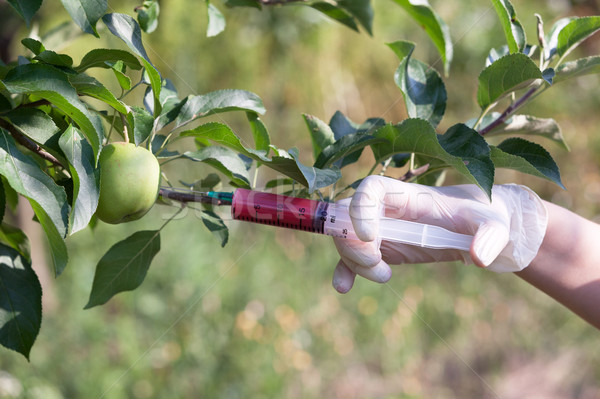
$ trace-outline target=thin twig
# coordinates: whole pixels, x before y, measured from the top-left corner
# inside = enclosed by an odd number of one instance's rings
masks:
[[[46,105],[50,105],[50,102],[47,100],[43,99],[41,100],[35,101],[30,103],[22,104],[18,107],[26,108],[35,107]]]
[[[504,123],[506,119],[520,107],[536,92],[539,87],[537,86],[531,88],[520,98],[513,103],[496,119],[488,125],[478,131],[482,136],[488,133],[495,128],[501,124]]]
[[[429,170],[430,164],[426,164],[422,166],[415,169],[410,169],[402,176],[398,178],[398,180],[403,181],[408,181],[423,174]]]
[[[17,142],[28,149],[37,154],[42,158],[48,161],[57,166],[65,167],[58,159],[51,154],[44,150],[36,143],[22,134],[13,126],[4,120],[0,119],[0,127],[6,129]]]

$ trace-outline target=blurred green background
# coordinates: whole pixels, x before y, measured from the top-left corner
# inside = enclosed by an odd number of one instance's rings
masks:
[[[60,279],[44,278],[44,317],[41,332],[31,353],[31,362],[3,348],[0,352],[0,397],[57,398],[600,398],[600,343],[598,331],[513,275],[498,275],[457,263],[396,267],[391,281],[384,286],[358,279],[352,292],[339,296],[329,284],[338,256],[329,238],[290,231],[275,231],[271,227],[230,222],[230,242],[222,249],[191,209],[163,230],[161,249],[140,289],[115,296],[107,305],[84,311],[97,262],[111,245],[139,229],[157,229],[173,211],[157,205],[145,219],[121,226],[99,225],[68,238],[70,262]],[[384,43],[403,39],[417,42],[416,57],[441,69],[437,53],[422,30],[392,1],[375,0],[374,36],[354,32],[305,7],[230,10],[216,2],[227,18],[227,29],[216,38],[206,38],[206,3],[175,0],[163,2],[158,31],[144,37],[147,52],[163,75],[171,79],[182,96],[226,88],[248,89],[262,97],[268,112],[263,118],[277,147],[298,147],[304,160],[310,164],[310,142],[301,114],[309,113],[327,122],[337,109],[358,123],[371,116],[397,122],[406,117],[401,95],[392,79],[398,60]],[[531,186],[544,198],[567,207],[588,218],[597,219],[600,214],[600,128],[598,76],[589,76],[555,86],[523,111],[542,117],[553,117],[559,122],[572,149],[569,154],[548,141],[544,144],[558,161],[567,192],[545,181],[510,172],[499,172],[497,182],[515,182]],[[439,131],[477,115],[476,80],[489,48],[503,44],[503,35],[490,1],[433,2],[431,3],[449,25],[456,49],[450,75],[446,80],[449,104]],[[513,1],[532,43],[535,33],[534,11],[542,15],[548,28],[555,19],[568,15],[599,14],[597,2],[540,1]],[[122,43],[102,31],[102,40],[83,36],[63,49],[77,61],[91,48],[107,46],[122,48]],[[59,2],[45,1],[38,20],[40,34],[68,19]],[[166,169],[172,180],[192,181],[204,177],[210,170],[196,163],[191,167],[173,161]],[[344,177],[350,183],[367,172],[373,161],[367,153]],[[223,114],[219,118],[250,139],[243,115]],[[578,50],[578,56],[600,53],[599,36]],[[127,1],[110,6],[131,15],[137,2]],[[22,25],[12,47],[15,55],[24,53],[18,42],[27,32]],[[261,171],[258,187],[274,175]],[[448,183],[461,181],[451,174]]]

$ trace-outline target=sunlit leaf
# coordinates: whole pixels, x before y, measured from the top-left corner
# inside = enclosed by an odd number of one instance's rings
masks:
[[[555,22],[548,33],[545,37],[546,46],[544,49],[544,56],[545,60],[549,60],[556,54],[558,42],[558,37],[561,30],[571,21],[576,18],[572,17],[565,17],[567,18],[562,18]]]
[[[323,149],[331,144],[335,141],[334,134],[330,126],[316,117],[308,114],[303,114],[304,119],[307,127],[309,131],[312,142],[313,152],[314,157],[317,158]]]
[[[49,115],[37,108],[25,108],[19,107],[1,116],[9,121],[17,131],[41,145],[47,145],[60,130]]]
[[[40,64],[26,64],[14,68],[7,75],[4,83],[10,92],[16,94],[32,94],[44,98],[67,114],[79,127],[94,150],[95,157],[97,158],[104,136],[104,130],[100,118],[88,110],[85,104],[81,102],[76,91],[70,83],[66,74],[51,66]]]
[[[516,53],[522,51],[526,44],[526,37],[525,32],[520,22],[517,17],[513,7],[509,0],[491,0],[500,20],[507,42],[510,53]]]
[[[179,115],[176,120],[176,126],[180,127],[198,118],[213,114],[237,110],[242,111],[251,111],[260,114],[264,114],[266,110],[261,99],[256,94],[242,90],[225,89],[216,91],[201,95],[190,96],[185,104],[182,108]]]
[[[143,45],[141,37],[141,29],[137,22],[131,17],[125,14],[113,13],[104,15],[102,19],[112,34],[123,40],[130,49],[142,59],[142,63],[149,78],[154,96],[154,116],[159,116],[161,111],[160,96],[162,81],[159,73],[150,60]]]
[[[444,83],[435,69],[420,61],[412,59],[411,55],[414,49],[413,43],[399,41],[387,45],[396,53],[400,60],[400,64],[395,72],[394,79],[397,85],[402,92],[409,117],[423,119],[429,121],[434,127],[438,125],[444,114],[446,106],[447,95]]]
[[[5,177],[7,181],[14,190],[28,199],[34,211],[48,238],[56,275],[60,274],[66,265],[68,259],[66,246],[63,239],[67,233],[69,214],[69,208],[66,194],[63,188],[57,185],[49,176],[42,172],[37,163],[18,150],[12,137],[9,133],[0,128],[0,174]]]
[[[427,0],[393,0],[398,4],[404,8],[411,16],[426,32],[436,47],[441,57],[444,64],[444,71],[447,76],[453,56],[453,46],[448,27],[445,23],[429,4]]]
[[[89,300],[85,307],[87,309],[104,304],[116,294],[125,291],[135,290],[144,280],[153,258],[160,251],[160,231],[139,231],[112,246],[99,261],[96,268]]]
[[[75,75],[69,75],[68,77],[71,84],[80,95],[86,95],[97,99],[101,101],[123,114],[127,114],[127,109],[124,103],[120,101],[101,83],[93,77],[82,74]]]
[[[565,56],[575,48],[583,41],[595,33],[600,29],[600,16],[591,16],[587,17],[575,18],[569,21],[569,23],[561,29],[558,35],[558,40],[556,50],[557,54],[561,57]]]
[[[76,128],[70,126],[60,137],[59,144],[64,154],[69,162],[69,169],[71,173],[73,181],[73,204],[70,217],[70,233],[73,234],[87,227],[95,212],[97,207],[99,195],[99,171],[96,167],[92,149],[83,136]]]
[[[228,148],[217,146],[210,146],[191,152],[186,152],[181,155],[186,158],[194,161],[206,163],[214,167],[233,181],[237,186],[241,187],[250,188],[249,175],[244,163],[237,153]]]
[[[70,15],[73,20],[79,25],[84,32],[92,34],[99,37],[96,28],[97,21],[105,14],[108,4],[107,0],[61,0],[63,5]]]
[[[483,110],[504,96],[513,91],[526,86],[536,79],[541,79],[543,75],[533,60],[521,52],[504,56],[483,70],[479,76],[479,83],[477,95],[479,105]]]
[[[263,123],[258,114],[254,112],[248,111],[246,114],[251,127],[252,132],[256,149],[259,150],[264,151],[267,156],[270,149],[270,139],[268,131],[266,127]]]
[[[104,49],[98,48],[90,51],[83,57],[79,66],[74,69],[77,71],[82,72],[90,68],[111,68],[116,63],[120,61],[121,62],[128,67],[135,70],[140,70],[142,66],[137,58],[132,54],[127,51],[118,49]]]
[[[136,7],[135,10],[137,13],[137,19],[141,28],[144,32],[151,33],[157,29],[158,25],[158,19],[160,11],[160,8],[158,0],[144,0],[142,6]]]
[[[225,29],[226,23],[224,15],[220,12],[218,8],[213,5],[210,1],[206,0],[207,10],[208,16],[207,37],[213,37],[219,34]]]
[[[589,74],[600,73],[600,56],[589,56],[591,57],[582,58],[561,64],[556,70],[556,74],[554,78],[554,83],[556,83],[572,78]]]

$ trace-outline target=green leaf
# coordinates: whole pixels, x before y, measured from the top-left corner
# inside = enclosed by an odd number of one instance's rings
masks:
[[[149,137],[151,133],[153,128],[154,120],[153,116],[147,111],[141,107],[133,106],[131,108],[131,112],[127,115],[130,125],[133,126],[134,140],[135,145],[138,146],[143,142]]]
[[[501,58],[483,70],[479,76],[479,84],[477,96],[480,107],[485,109],[492,104],[511,92],[529,85],[533,80],[542,78],[542,73],[532,59],[520,52],[515,54],[510,54]]]
[[[584,17],[572,19],[560,32],[558,35],[558,41],[556,49],[557,53],[561,58],[561,59],[567,55],[583,41],[595,33],[600,29],[600,16],[590,16],[588,17]]]
[[[201,214],[202,220],[204,224],[211,233],[220,241],[221,247],[223,247],[228,243],[229,232],[227,227],[219,216],[213,212],[208,210],[203,210]]]
[[[49,143],[60,130],[56,125],[50,116],[49,116],[39,108],[21,108],[17,108],[3,115],[2,117],[9,121],[19,132],[41,145],[48,145]]]
[[[454,156],[445,151],[438,141],[438,136],[430,123],[421,119],[407,119],[397,125],[387,125],[374,132],[373,136],[386,139],[386,143],[378,143],[371,146],[376,160],[381,162],[395,154],[400,153],[412,153],[421,154],[438,160],[442,163],[453,167],[471,182],[477,185],[481,188],[491,197],[491,186],[488,186],[489,181],[487,178],[480,182],[473,176],[460,157]]]
[[[225,18],[218,8],[209,2],[211,1],[206,0],[208,19],[207,34],[206,32],[207,37],[212,37],[216,36],[220,33],[225,29],[226,23]]]
[[[140,25],[131,17],[125,14],[114,13],[105,15],[101,18],[112,34],[124,41],[127,46],[137,55],[142,58],[142,63],[149,77],[154,96],[154,116],[157,117],[161,113],[160,96],[160,91],[162,83],[160,75],[151,62],[142,43]]]
[[[112,246],[100,260],[97,264],[89,300],[85,307],[87,309],[104,304],[116,294],[120,292],[134,290],[143,282],[153,258],[160,251],[160,231],[139,231]]]
[[[270,160],[266,155],[265,151],[255,150],[246,148],[232,130],[226,125],[216,122],[211,122],[199,126],[193,129],[179,133],[181,137],[189,137],[204,138],[216,142],[216,143],[249,157],[257,161],[264,162],[269,162]]]
[[[70,233],[73,234],[87,227],[96,210],[99,196],[99,171],[95,166],[95,162],[91,146],[84,139],[83,135],[73,126],[70,126],[60,137],[59,144],[69,163],[69,169],[71,173],[73,181],[73,204],[70,217],[71,221],[70,226]]]
[[[225,5],[228,7],[250,7],[260,9],[262,8],[259,0],[225,0]]]
[[[406,10],[409,14],[426,32],[436,47],[441,57],[444,64],[444,71],[446,76],[448,75],[450,66],[453,56],[453,46],[448,27],[435,11],[432,9],[427,0],[393,0]]]
[[[267,156],[270,149],[270,139],[268,131],[266,127],[260,118],[257,113],[248,111],[246,114],[251,127],[252,133],[254,139],[255,147],[258,150],[264,151]]]
[[[126,69],[125,64],[121,61],[116,61],[111,67],[112,70],[121,88],[125,91],[131,90],[132,85],[131,78],[125,74]]]
[[[487,133],[485,137],[504,134],[513,134],[534,135],[544,137],[556,142],[564,149],[568,151],[569,148],[562,134],[560,127],[554,119],[548,118],[539,118],[529,115],[514,115],[495,128]],[[482,129],[501,115],[498,113],[492,113],[489,118],[482,121],[480,128]]]
[[[86,95],[97,99],[105,103],[124,115],[128,112],[125,104],[120,101],[101,83],[93,77],[82,74],[76,75],[69,75],[69,81],[79,95]]]
[[[234,182],[238,186],[246,188],[250,188],[249,176],[245,164],[235,151],[224,147],[216,146],[209,146],[193,152],[186,152],[181,155],[186,158],[194,161],[207,163],[224,174]]]
[[[330,126],[316,117],[308,114],[303,114],[304,119],[312,140],[313,154],[315,158],[319,157],[319,156],[324,148],[335,142],[334,134]]]
[[[378,138],[366,133],[359,132],[357,133],[352,133],[344,136],[338,140],[324,148],[320,153],[314,165],[316,168],[324,168],[329,167],[334,164],[334,162],[358,151],[365,147],[375,144],[387,142],[384,138]]]
[[[45,99],[67,114],[80,128],[94,150],[94,155],[97,159],[104,136],[102,123],[99,117],[88,110],[84,103],[80,101],[76,91],[70,84],[66,74],[50,66],[39,64],[29,64],[19,66],[10,71],[3,83],[12,94],[24,94],[35,95]]]
[[[96,28],[97,21],[105,14],[108,5],[106,0],[60,0],[71,17],[84,32],[92,34],[99,38]]]
[[[513,7],[509,0],[492,0],[493,5],[499,17],[506,38],[510,53],[517,53],[523,50],[526,44],[526,37],[525,32],[520,22],[517,17]]]
[[[21,40],[21,43],[34,54],[37,55],[46,50],[46,49],[43,44],[39,41],[35,39],[31,38],[25,38]]]
[[[45,50],[40,53],[33,58],[36,60],[38,60],[50,65],[61,67],[69,68],[73,65],[73,61],[71,57],[65,54],[59,54],[53,51],[49,50]]]
[[[571,21],[576,18],[572,17],[566,17],[559,20],[554,23],[549,32],[545,37],[546,46],[544,49],[544,56],[545,60],[549,60],[556,54],[558,42],[558,37],[561,30]]]
[[[302,179],[296,178],[295,179],[308,188],[309,194],[311,194],[320,188],[330,186],[341,178],[341,172],[336,168],[323,169],[307,166],[301,163],[298,158],[299,156],[297,149],[294,148],[287,151],[292,157],[296,164],[296,166],[302,175]],[[295,173],[294,169],[289,169],[289,159],[283,158],[277,161],[277,157],[274,157],[271,163],[267,165],[274,169],[279,171],[293,178]],[[275,162],[281,162],[281,164],[274,165]]]
[[[354,17],[347,11],[342,8],[337,6],[330,3],[324,2],[319,1],[308,5],[312,8],[322,13],[332,19],[350,28],[355,31],[358,31],[358,26]]]
[[[494,165],[490,157],[490,149],[486,141],[478,132],[463,124],[456,124],[449,128],[445,134],[438,136],[440,145],[450,154],[461,158],[464,162],[466,167],[470,173],[478,182],[490,197],[494,178]]]
[[[402,92],[405,102],[408,114],[411,118],[420,118],[429,121],[434,127],[438,125],[444,114],[446,106],[447,95],[445,86],[439,74],[428,65],[417,60],[411,59],[411,55],[414,49],[413,43],[399,41],[387,45],[399,56],[400,64],[397,69],[394,76],[395,82]]]
[[[36,13],[39,9],[42,3],[42,0],[8,0],[8,3],[13,6],[13,7],[17,12],[25,21],[28,26]]]
[[[226,112],[237,110],[246,111],[251,111],[263,115],[266,111],[262,101],[256,94],[242,90],[237,90],[227,89],[225,90],[220,90],[201,95],[190,96],[185,104],[182,108],[179,115],[176,120],[176,127],[180,127],[196,119],[217,113]]]
[[[110,68],[118,62],[121,62],[131,69],[140,70],[142,66],[137,58],[132,54],[125,50],[113,49],[103,49],[100,48],[89,51],[82,59],[80,65],[75,68],[76,71],[80,73],[90,68],[102,68],[106,69]]]
[[[600,56],[589,56],[591,57],[582,58],[561,64],[556,70],[556,74],[554,78],[553,82],[556,83],[572,78],[589,74],[600,73]]]
[[[169,151],[164,147],[162,147],[167,138],[167,136],[159,134],[156,134],[153,139],[151,145],[151,149],[153,154],[159,159],[178,157],[182,154],[176,151]]]
[[[134,8],[138,15],[137,19],[141,28],[144,32],[151,33],[157,29],[158,25],[158,19],[160,11],[159,4],[157,0],[145,0],[141,6]]]
[[[293,179],[289,178],[278,178],[276,179],[272,179],[265,183],[265,188],[268,189],[283,186],[293,185],[295,181]]]
[[[28,199],[49,240],[55,268],[55,274],[59,275],[67,264],[67,251],[63,239],[67,233],[69,210],[66,193],[63,188],[57,185],[49,176],[42,172],[37,163],[18,150],[13,139],[8,132],[0,128],[0,174],[4,176],[14,190]]]
[[[16,250],[27,262],[31,262],[30,247],[29,239],[23,231],[19,228],[10,225],[3,222],[0,226],[0,242]]]
[[[372,36],[372,24],[374,13],[371,4],[371,0],[337,0],[338,6],[344,9],[352,15],[365,29]]]
[[[491,146],[491,158],[497,168],[506,168],[516,170],[520,172],[543,178],[553,182],[562,188],[565,188],[561,181],[559,169],[549,153],[541,146],[535,143],[519,138],[509,138],[496,147]]]
[[[4,217],[6,212],[7,198],[3,182],[0,182],[0,222],[4,221]]]
[[[179,115],[188,98],[180,100],[177,94],[175,87],[169,79],[164,79],[161,90],[160,101],[162,108],[161,114],[155,122],[154,128],[157,132],[175,120]],[[145,95],[144,100],[145,106],[152,110],[153,108]]]
[[[42,316],[42,306],[41,301],[42,289],[39,281],[29,262],[22,257],[15,249],[0,244],[0,343],[7,348],[19,352],[28,359],[31,348],[39,332]]]
[[[290,153],[271,147],[277,156],[270,158],[266,157],[266,152],[264,151],[249,149],[241,144],[240,140],[228,126],[215,122],[211,122],[181,133],[182,137],[192,137],[208,139],[229,148],[289,177],[308,187],[311,193],[315,190],[332,184],[339,179],[341,175],[338,169],[326,169],[322,170],[318,168],[310,167],[304,165],[299,161],[297,152],[290,150]]]
[[[499,48],[492,48],[488,54],[485,64],[486,67],[490,65],[497,60],[511,53],[507,45],[504,45]],[[534,52],[537,47],[536,46],[526,45],[522,52],[524,54],[532,58]]]

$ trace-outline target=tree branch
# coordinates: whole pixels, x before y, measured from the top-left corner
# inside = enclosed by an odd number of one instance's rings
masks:
[[[485,127],[479,130],[479,134],[483,136],[501,124],[505,122],[506,119],[527,101],[536,91],[539,87],[532,87],[520,98],[509,106],[498,118]]]
[[[0,126],[9,132],[14,139],[20,144],[26,148],[40,156],[42,158],[48,161],[57,166],[64,166],[57,158],[43,149],[36,143],[18,131],[15,127],[4,120],[0,118]]]

